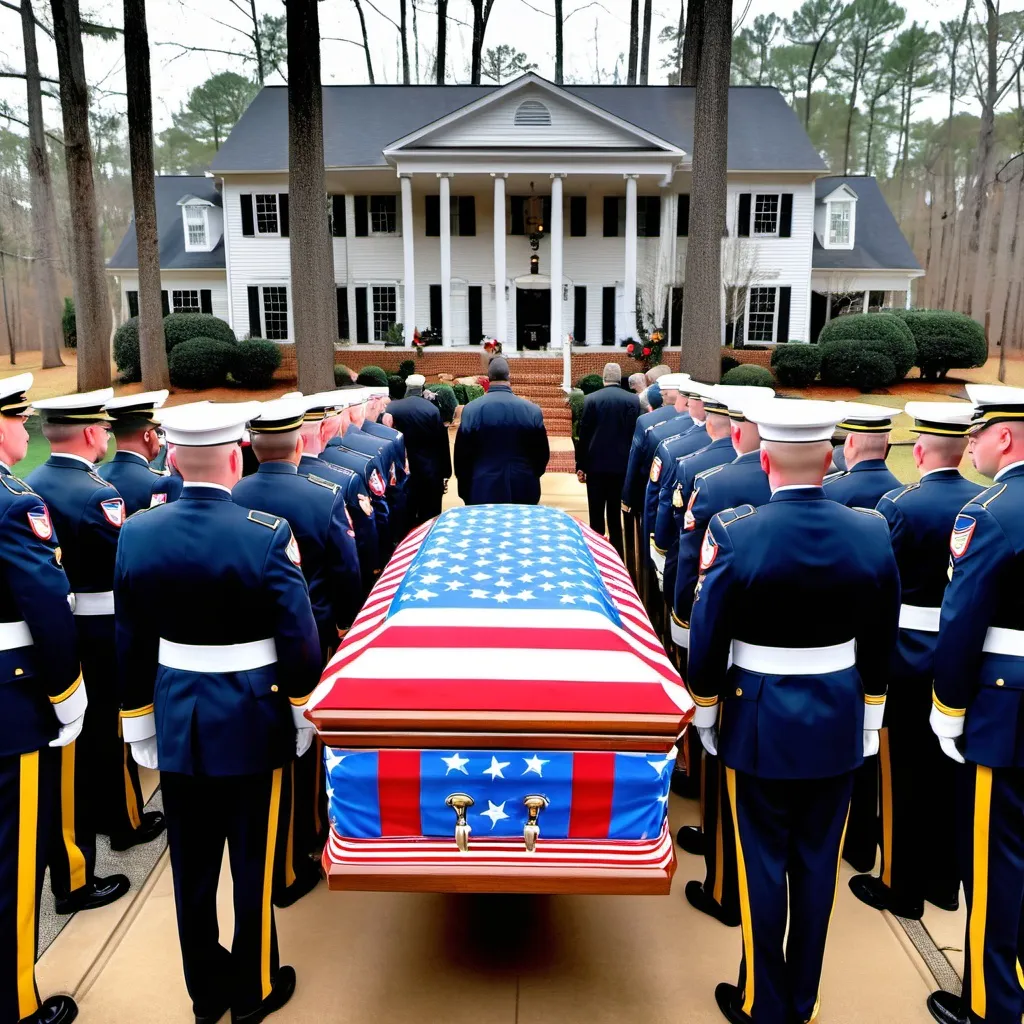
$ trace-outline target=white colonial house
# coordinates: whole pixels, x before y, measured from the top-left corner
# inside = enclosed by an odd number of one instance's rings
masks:
[[[575,345],[613,345],[636,333],[638,310],[646,327],[664,323],[670,345],[679,345],[689,219],[694,90],[663,86],[559,86],[528,74],[505,86],[327,86],[324,92],[325,212],[333,239],[338,337],[361,343],[381,343],[397,321],[409,343],[414,329],[434,328],[446,346],[464,346],[494,336],[511,348],[559,347],[569,333]],[[727,237],[723,245],[723,279],[727,289],[723,340],[757,344],[812,340],[835,308],[833,294],[869,306],[909,302],[911,281],[922,272],[872,177],[830,177],[797,118],[775,88],[743,87],[730,89]],[[158,177],[157,197],[165,309],[207,311],[227,319],[237,333],[288,342],[294,337],[289,255],[287,89],[267,86],[255,98],[202,177]],[[107,268],[120,282],[125,317],[137,313],[136,242],[132,225]]]

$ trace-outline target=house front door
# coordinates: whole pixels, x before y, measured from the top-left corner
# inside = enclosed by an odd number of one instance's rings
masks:
[[[528,289],[518,288],[516,302],[517,348],[535,350],[548,348],[550,337],[550,292],[546,289]]]

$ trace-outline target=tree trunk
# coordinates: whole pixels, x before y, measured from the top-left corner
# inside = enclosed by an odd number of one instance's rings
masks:
[[[559,85],[563,83],[563,34],[564,30],[563,9],[563,0],[554,0],[555,40],[554,82]]]
[[[252,39],[254,46],[256,62],[257,78],[257,82],[261,88],[265,83],[265,72],[259,23],[255,0],[250,0],[251,17],[253,25],[253,30]]]
[[[856,101],[859,85],[859,70],[855,67],[849,102],[849,107],[845,134],[843,164],[843,174],[849,174],[849,155],[852,131],[852,125],[855,114],[856,106]]]
[[[447,12],[448,0],[437,0],[437,37],[435,61],[436,85],[444,85],[445,81],[447,22]]]
[[[365,19],[360,0],[353,0],[354,4],[356,8],[360,24],[369,83],[371,85],[375,84],[375,80],[371,54]]]
[[[471,0],[473,12],[471,61],[471,84],[480,86],[483,47],[487,23],[495,0]]]
[[[630,15],[630,30],[627,75],[627,85],[633,85],[637,84],[637,72],[639,37],[639,0],[631,0]]]
[[[407,0],[400,0],[400,29],[401,45],[402,79],[404,85],[411,85],[410,72],[410,65],[407,36],[408,32],[407,19]]]
[[[415,84],[420,84],[419,42],[418,31],[417,7],[415,1],[412,4],[412,24],[413,46],[413,61]]]
[[[999,220],[999,228],[994,267],[991,308],[993,337],[990,342],[1000,341],[1004,350],[1009,341],[1005,328],[1005,315],[1009,302],[1010,281],[1008,275],[1013,259],[1014,246],[1019,244],[1017,229],[1019,219],[1021,191],[1024,178],[1023,173],[1014,184],[1000,185],[1003,193],[1003,200]]]
[[[46,145],[33,8],[30,0],[20,0],[27,89],[27,116],[29,133],[27,155],[31,202],[32,232],[34,237],[35,273],[40,324],[42,369],[63,366],[62,355],[61,307],[56,272],[60,254],[55,214],[55,200]]]
[[[640,50],[640,84],[644,85],[648,84],[649,65],[651,40],[652,14],[653,0],[645,0]]]
[[[684,41],[686,30],[686,8],[687,0],[680,0],[680,11],[677,31],[676,52],[676,58],[677,62],[676,71],[676,84],[682,84],[683,57]]]
[[[822,40],[818,39],[813,46],[808,66],[806,82],[806,93],[804,122],[805,130],[809,128],[811,112],[811,102],[814,76],[819,51],[822,44]]]
[[[332,244],[326,215],[322,95],[318,0],[287,0],[290,247],[291,293],[299,390],[308,395],[334,388],[334,343],[337,337],[337,327]]]
[[[683,48],[680,85],[693,87],[697,85],[698,67],[704,30],[705,10],[705,0],[687,0],[687,22]],[[714,0],[706,0],[710,3]]]
[[[147,390],[167,389],[170,385],[164,332],[161,296],[161,278],[155,194],[151,88],[145,0],[123,0],[129,149],[138,260],[139,338],[142,383]]]
[[[111,379],[110,341],[111,320],[97,220],[97,210],[89,127],[89,111],[78,0],[51,0],[54,34],[57,53],[70,207],[73,271],[78,345],[77,382],[79,392],[108,387]]]
[[[710,383],[718,381],[720,374],[720,348],[722,341],[722,288],[721,245],[726,226],[728,102],[731,61],[732,0],[708,0],[704,15],[695,100],[689,237],[687,247],[682,331],[686,367],[695,379]]]

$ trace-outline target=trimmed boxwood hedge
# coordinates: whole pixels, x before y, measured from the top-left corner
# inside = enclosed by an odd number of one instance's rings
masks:
[[[590,394],[601,390],[604,386],[603,377],[599,374],[589,374],[580,378],[576,383],[576,388],[582,391],[584,395]]]
[[[905,322],[891,313],[873,313],[842,316],[832,320],[824,326],[819,335],[818,344],[823,347],[837,340],[880,341],[885,343],[887,353],[893,365],[893,377],[884,384],[893,384],[903,379],[917,360],[917,348],[914,336]]]
[[[228,323],[210,314],[188,313],[179,313],[166,316],[163,321],[166,351],[170,354],[180,343],[197,338],[216,339],[232,345],[236,344],[236,338]],[[141,379],[141,363],[140,359],[138,317],[133,317],[121,324],[115,333],[113,346],[115,362],[122,380],[126,382],[134,382]]]
[[[582,413],[585,395],[581,389],[577,388],[571,391],[567,397],[567,403],[569,406],[571,414],[571,437],[574,442],[579,441],[579,426]]]
[[[434,383],[426,386],[425,390],[435,393],[438,410],[444,423],[449,424],[453,421],[458,404],[455,392],[451,385],[443,383]]]
[[[205,389],[221,386],[225,383],[227,374],[236,355],[237,345],[219,339],[199,337],[187,340],[175,346],[168,359],[170,380],[175,387],[189,389]]]
[[[775,383],[773,375],[767,368],[752,364],[742,364],[728,371],[721,379],[721,384],[747,386],[760,386],[773,387]]]
[[[271,340],[250,337],[234,346],[230,370],[232,378],[242,386],[251,389],[265,389],[271,386],[274,374],[281,364],[282,356],[280,346]]]
[[[819,372],[821,363],[821,349],[817,346],[791,342],[777,347],[771,357],[771,366],[779,383],[785,386],[801,388],[809,386],[816,378]]]
[[[401,360],[397,374],[403,381],[416,372],[415,361],[411,359]]]
[[[373,387],[378,386],[382,387],[388,385],[388,375],[383,369],[377,366],[371,365],[362,368],[358,375],[356,382],[360,385]]]
[[[335,385],[338,388],[351,385],[353,383],[352,372],[350,368],[343,364],[336,364],[333,369]]]
[[[983,366],[988,356],[988,348],[983,327],[967,315],[955,311],[922,309],[918,310],[894,310],[893,314],[904,322],[914,337],[917,347],[917,363],[924,378],[943,379],[951,368],[966,368]]]
[[[389,395],[392,400],[398,400],[404,397],[406,392],[406,383],[404,378],[400,375],[390,375],[388,378]]]
[[[465,405],[478,398],[483,397],[486,392],[484,388],[480,385],[474,384],[465,385],[466,397]]]
[[[115,332],[113,342],[113,354],[122,381],[129,383],[141,380],[141,371],[138,317],[133,317],[120,324]]]
[[[865,341],[850,339],[839,339],[831,342],[821,350],[821,379],[824,384],[836,387],[855,387],[866,392],[892,383],[896,372],[891,357],[888,343],[880,339]]]

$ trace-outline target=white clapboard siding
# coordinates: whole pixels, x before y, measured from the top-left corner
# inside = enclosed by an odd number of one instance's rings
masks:
[[[190,274],[186,271],[163,271],[161,277],[161,288],[168,291],[169,306],[171,302],[170,293],[175,290],[210,290],[212,314],[224,320],[229,320],[226,277],[224,273],[212,273]],[[138,279],[136,275],[121,274],[118,276],[121,293],[121,323],[129,318],[127,291],[138,291]]]

